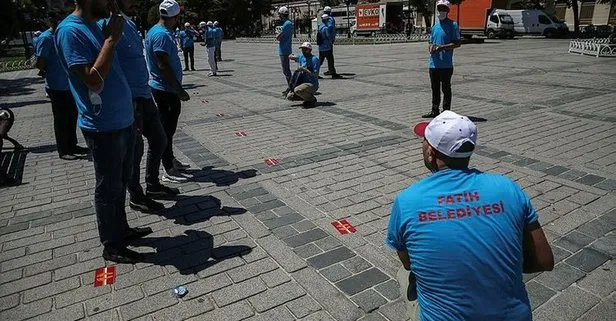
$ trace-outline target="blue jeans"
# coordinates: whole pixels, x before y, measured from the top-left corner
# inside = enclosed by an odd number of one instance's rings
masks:
[[[125,209],[126,189],[132,173],[134,143],[134,131],[132,125],[126,128],[110,132],[97,132],[81,131],[92,154],[96,180],[94,201],[100,240],[104,246],[125,247],[124,238],[125,232],[129,227],[127,221]]]
[[[290,66],[289,55],[280,55],[281,66],[287,82],[287,88],[290,88],[290,83],[292,76],[291,69],[290,71]]]
[[[161,163],[161,158],[167,144],[167,137],[162,125],[159,112],[152,98],[145,98],[137,97],[135,101],[134,127],[135,137],[134,156],[132,177],[128,185],[128,189],[131,199],[137,199],[145,197],[140,182],[140,166],[144,151],[144,144],[143,137],[145,136],[148,141],[148,149],[146,159],[146,166],[145,181],[147,187],[157,186],[160,184],[159,175],[159,171]]]

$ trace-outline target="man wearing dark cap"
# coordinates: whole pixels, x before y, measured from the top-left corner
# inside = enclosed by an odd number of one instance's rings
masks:
[[[433,173],[403,191],[394,199],[385,243],[396,251],[403,266],[398,273],[401,293],[407,300],[410,320],[500,320],[527,321],[532,319],[532,313],[522,274],[553,270],[553,254],[538,220],[538,215],[528,197],[515,182],[504,176],[468,168],[470,157],[476,146],[477,132],[476,125],[466,117],[450,111],[445,111],[428,123],[421,123],[415,127],[415,133],[424,138],[422,150],[425,165]]]

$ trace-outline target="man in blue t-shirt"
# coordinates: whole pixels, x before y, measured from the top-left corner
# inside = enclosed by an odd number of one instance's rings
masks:
[[[77,108],[69,87],[67,75],[61,64],[56,51],[54,33],[58,22],[62,19],[62,15],[58,12],[53,11],[49,13],[49,24],[50,28],[39,35],[35,45],[36,66],[45,79],[45,88],[51,102],[54,122],[54,131],[57,149],[60,158],[66,160],[74,160],[78,159],[77,155],[83,155],[88,153],[88,149],[77,145],[76,127],[77,125]]]
[[[159,7],[160,20],[148,31],[145,42],[146,57],[151,77],[149,84],[152,89],[152,94],[161,116],[161,121],[167,137],[167,144],[162,157],[162,163],[165,170],[162,181],[179,183],[187,181],[187,176],[179,171],[190,166],[176,159],[173,153],[173,137],[175,133],[181,110],[181,102],[190,100],[189,94],[182,87],[182,68],[176,44],[173,35],[173,30],[179,22],[180,6],[175,0],[164,0]]]
[[[179,194],[179,190],[175,188],[170,188],[161,184],[159,178],[159,172],[162,155],[167,143],[167,138],[161,122],[158,110],[152,98],[152,91],[148,84],[149,74],[144,54],[144,47],[141,35],[135,23],[130,17],[137,14],[135,0],[117,0],[118,8],[125,19],[123,35],[116,49],[119,62],[126,78],[132,94],[134,113],[135,144],[132,177],[128,185],[128,190],[130,198],[129,205],[132,209],[145,212],[154,212],[164,209],[164,205],[151,198],[169,198]],[[145,175],[146,189],[145,194],[140,184],[141,161],[144,153],[144,146],[143,135],[148,139],[148,149]],[[100,27],[110,19],[103,19],[98,22]]]
[[[431,112],[422,116],[424,118],[432,118],[438,116],[441,99],[441,87],[443,94],[443,110],[451,110],[451,80],[453,73],[453,49],[460,47],[460,33],[457,23],[451,20],[447,17],[450,6],[449,0],[439,0],[437,4],[438,20],[432,27],[431,36],[428,48],[430,53],[429,66],[429,73],[431,82],[432,96],[432,105]]]
[[[67,73],[69,84],[79,112],[78,124],[82,131],[92,155],[96,179],[94,198],[99,236],[104,247],[103,259],[120,263],[135,263],[143,260],[143,255],[126,248],[129,242],[152,232],[150,228],[130,228],[127,222],[125,207],[126,189],[132,173],[134,141],[132,95],[128,84],[115,53],[115,49],[122,35],[124,20],[119,14],[113,14],[109,22],[100,30],[95,21],[110,16],[106,0],[75,0],[76,10],[59,24],[56,31],[56,44],[60,61]]]
[[[224,36],[224,32],[223,29],[219,26],[219,22],[215,20],[213,24],[216,32],[216,52],[215,50],[216,61],[218,62],[222,61],[221,54],[221,49],[222,41]]]
[[[288,8],[283,6],[278,11],[279,18],[283,21],[282,26],[277,29],[276,41],[280,42],[279,43],[278,53],[280,58],[283,73],[285,77],[287,84],[287,88],[282,93],[283,97],[286,97],[289,92],[291,91],[290,84],[292,74],[290,69],[290,65],[289,56],[292,52],[292,44],[293,24],[289,18],[289,12]]]
[[[212,21],[207,21],[206,27],[204,35],[204,39],[210,72],[208,73],[208,77],[215,76],[217,75],[216,46],[217,40],[217,33]]]
[[[192,27],[188,21],[184,25],[185,29],[180,32],[180,43],[184,56],[185,66],[184,71],[189,71],[189,59],[190,61],[190,66],[192,71],[195,71],[194,62],[194,41],[196,37],[196,31]]]
[[[403,267],[397,272],[402,294],[408,301],[410,320],[437,321],[444,320],[453,321],[498,320],[527,321],[532,319],[531,309],[523,280],[522,274],[553,270],[553,254],[538,220],[538,216],[529,199],[519,186],[505,176],[485,173],[468,168],[470,157],[476,145],[477,133],[476,126],[468,118],[449,111],[445,111],[428,123],[420,123],[414,128],[415,133],[424,138],[422,151],[425,165],[433,174],[417,182],[400,193],[393,202],[385,244],[396,250]]]
[[[322,14],[322,23],[319,28],[320,44],[318,44],[319,48],[319,58],[321,66],[327,58],[328,70],[324,75],[331,75],[333,79],[339,79],[344,78],[337,73],[334,65],[333,44],[335,37],[332,32],[335,32],[335,27],[333,30],[330,24],[330,20],[333,18],[327,14]]]
[[[292,91],[288,93],[286,98],[291,101],[298,100],[303,100],[303,107],[308,108],[314,107],[317,101],[314,95],[317,91],[319,87],[318,77],[320,66],[319,59],[312,54],[312,45],[308,42],[304,42],[299,48],[301,49],[302,53],[296,57],[292,55],[288,59],[295,61],[299,64],[298,69],[292,77],[291,84]]]

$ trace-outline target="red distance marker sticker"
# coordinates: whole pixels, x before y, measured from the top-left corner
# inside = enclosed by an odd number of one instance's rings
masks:
[[[273,158],[269,158],[264,160],[265,164],[269,167],[274,166],[279,164],[279,162],[278,160]]]
[[[350,224],[346,219],[344,219],[339,221],[335,221],[331,223],[336,229],[341,234],[355,233],[357,231],[355,227]]]
[[[243,131],[238,131],[234,133],[236,134],[235,135],[239,137],[246,136],[248,135]]]
[[[94,287],[104,286],[107,285],[112,284],[115,282],[116,276],[116,270],[115,266],[110,266],[102,268],[96,270],[95,275]]]

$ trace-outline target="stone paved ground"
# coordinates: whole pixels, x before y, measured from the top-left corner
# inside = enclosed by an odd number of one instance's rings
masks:
[[[404,307],[398,296],[395,272],[399,265],[394,254],[382,246],[391,201],[397,192],[427,174],[420,157],[420,142],[409,129],[431,105],[424,44],[336,47],[337,68],[351,79],[336,81],[322,80],[318,108],[306,110],[279,98],[283,80],[273,45],[240,44],[224,43],[220,77],[206,78],[204,53],[197,49],[198,71],[184,75],[193,99],[184,105],[176,141],[177,156],[193,165],[194,181],[180,186],[184,193],[159,216],[129,212],[131,226],[151,226],[156,232],[140,244],[139,251],[160,253],[149,257],[149,264],[118,265],[115,285],[93,288],[94,270],[104,266],[92,208],[93,170],[90,161],[63,162],[55,156],[51,112],[40,81],[32,71],[0,74],[2,105],[13,107],[19,120],[11,134],[31,149],[27,154],[3,154],[3,165],[22,178],[22,186],[0,189],[0,320],[8,320],[186,320],[403,320]],[[488,120],[479,123],[480,147],[471,161],[475,167],[512,176],[532,196],[558,261],[553,272],[525,276],[536,321],[611,320],[616,313],[616,125],[616,61],[566,54],[566,41],[533,39],[465,46],[458,50],[454,82],[454,111]],[[330,222],[344,217],[358,228],[355,234],[339,235]],[[170,288],[184,284],[190,292],[182,301],[170,296]],[[279,159],[279,165],[268,168],[263,159]],[[235,136],[241,130],[248,136]]]

